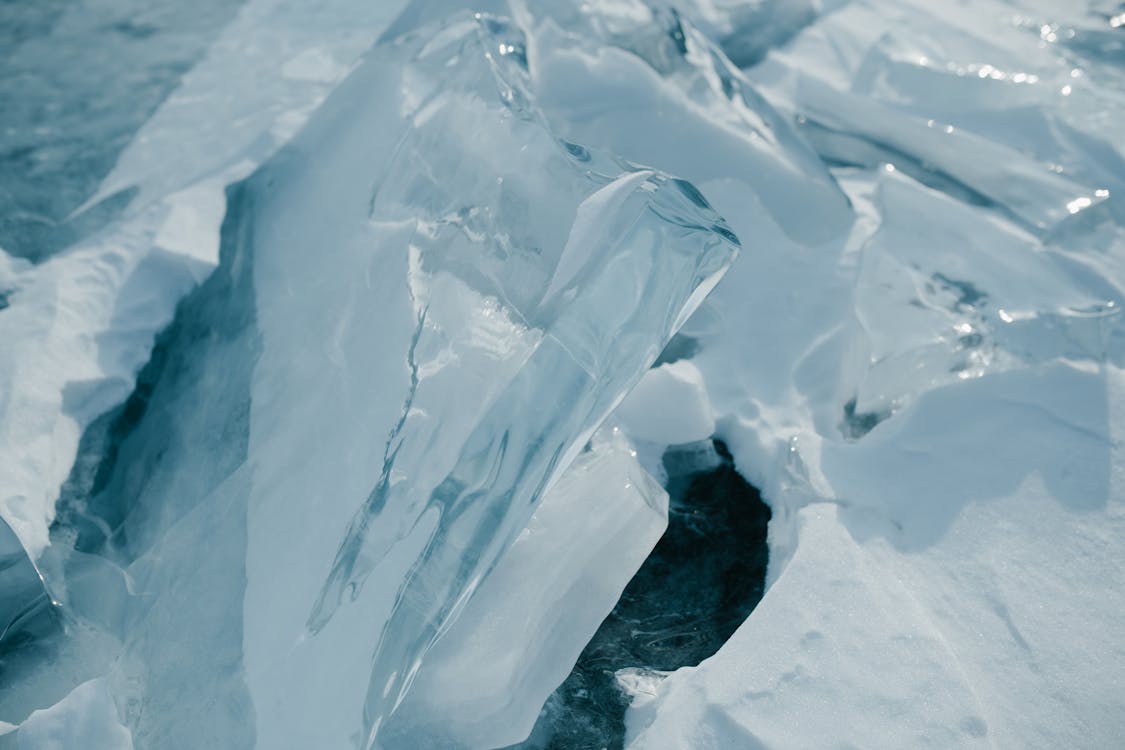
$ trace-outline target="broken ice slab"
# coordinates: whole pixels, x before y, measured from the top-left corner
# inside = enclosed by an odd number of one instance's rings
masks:
[[[675,173],[708,191],[729,180],[746,184],[787,235],[803,244],[819,244],[845,233],[853,218],[849,203],[819,158],[784,117],[760,96],[722,51],[687,20],[661,3],[619,5],[532,2],[530,68],[539,100],[551,123],[564,137]]]
[[[356,597],[372,572],[401,543],[418,550],[409,569],[383,578],[402,581],[395,610],[382,635],[369,692],[366,723],[371,743],[382,721],[401,702],[427,651],[446,630],[512,537],[523,527],[539,499],[734,258],[736,240],[693,187],[650,170],[636,170],[557,139],[542,122],[529,89],[522,33],[503,19],[476,14],[388,42],[370,60],[400,80],[387,143],[395,145],[371,200],[371,223],[386,251],[407,251],[409,293],[416,321],[404,356],[412,383],[387,447],[382,475],[351,523],[309,622],[313,634],[322,628],[345,599]]]
[[[920,181],[960,200],[992,208],[1020,226],[1039,235],[1046,235],[1076,214],[1093,210],[1109,196],[1101,185],[1086,185],[1052,171],[1049,165],[1035,161],[1012,148],[941,123],[904,114],[884,104],[835,90],[814,78],[802,77],[797,91],[804,132],[824,159],[834,164],[872,166],[885,161]]]
[[[115,699],[146,709],[123,716],[139,746],[206,746],[223,737],[225,747],[342,747],[362,744],[407,688],[410,672],[535,510],[538,500],[731,262],[738,242],[692,186],[653,170],[641,169],[558,139],[539,116],[527,79],[522,36],[501,19],[468,15],[380,44],[323,105],[289,147],[228,195],[221,268],[180,307],[144,416],[119,443],[108,484],[124,517],[114,524],[111,551],[137,592],[125,606],[129,627],[114,672]]]
[[[106,487],[120,513],[104,551],[127,573],[131,597],[98,621],[128,623],[110,683],[122,714],[138,747],[351,747],[370,743],[374,728],[406,692],[411,672],[534,512],[539,499],[730,264],[738,242],[691,184],[563,142],[543,123],[527,80],[522,35],[501,19],[467,15],[379,45],[322,106],[288,148],[228,194],[219,270],[184,302],[162,343],[145,412],[115,446]]]
[[[711,38],[718,42],[727,56],[740,68],[747,68],[758,63],[773,49],[784,44],[802,29],[812,23],[822,10],[821,3],[813,0],[710,0],[675,0],[674,6],[688,16]]]
[[[52,610],[52,603],[38,571],[19,540],[7,523],[0,519],[0,672],[3,670],[7,655],[53,630],[56,623]]]
[[[876,199],[883,217],[881,226],[860,251],[854,307],[855,360],[844,376],[856,402],[845,407],[844,433],[856,438],[920,393],[939,386],[1050,359],[1104,361],[1112,334],[1119,325],[1120,302],[1099,297],[1107,290],[1094,287],[1056,253],[1039,251],[1034,238],[973,207],[964,205],[890,171],[879,174]]]
[[[668,494],[638,464],[635,453],[618,428],[605,426],[595,434],[589,450],[582,453],[543,498],[527,526],[506,551],[455,624],[432,651],[401,708],[389,724],[381,741],[384,747],[469,747],[484,750],[523,741],[529,734],[544,702],[570,671],[580,653],[667,527]]]

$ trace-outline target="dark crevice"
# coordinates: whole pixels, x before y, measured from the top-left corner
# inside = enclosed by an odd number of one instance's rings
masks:
[[[697,339],[678,332],[670,340],[653,364],[653,368],[668,364],[684,359],[688,359],[699,353],[700,345]]]
[[[857,440],[865,436],[880,423],[891,416],[890,410],[863,412],[857,411],[857,398],[852,398],[843,406],[843,417],[839,426],[841,432],[847,440]]]
[[[67,529],[73,536],[73,548],[80,552],[97,553],[128,512],[129,506],[111,498],[105,490],[116,469],[121,445],[141,423],[168,360],[170,348],[175,345],[181,325],[181,316],[177,315],[175,322],[158,335],[150,359],[138,374],[135,388],[124,404],[97,418],[83,433],[73,467],[60,492],[57,517],[52,529],[53,535]]]
[[[173,738],[204,734],[199,746],[248,749],[254,745],[253,705],[243,678],[243,605],[245,598],[248,499],[252,471],[241,471],[247,456],[252,375],[261,348],[253,281],[256,184],[253,180],[227,187],[227,213],[222,226],[219,268],[179,303],[173,322],[158,336],[149,361],[138,375],[136,388],[125,404],[96,420],[83,434],[76,461],[59,497],[51,544],[42,558],[48,582],[57,582],[66,632],[42,639],[42,648],[64,648],[90,631],[112,640],[105,652],[115,662],[114,677],[129,685],[143,685],[144,703],[127,691],[121,714],[137,750],[177,746]],[[54,670],[59,700],[76,685],[107,670],[90,674],[84,662],[61,670],[39,658],[38,671]],[[207,643],[207,648],[187,656],[159,643]],[[160,701],[175,700],[174,712]]]
[[[768,559],[767,530],[771,514],[757,490],[740,476],[725,445],[719,440],[668,448],[663,457],[670,500],[668,529],[579,658],[571,674],[546,702],[529,740],[512,747],[523,750],[612,750],[623,747],[628,696],[618,685],[617,672],[630,668],[663,672],[696,665],[716,652],[744,621],[763,596]]]
[[[200,286],[179,303],[173,322],[157,336],[149,361],[138,374],[135,389],[123,405],[98,418],[84,431],[72,470],[61,489],[52,536],[66,535],[70,540],[62,547],[84,553],[117,556],[105,547],[121,548],[129,545],[128,517],[154,514],[172,518],[162,507],[151,507],[156,492],[174,473],[174,465],[166,465],[165,455],[205,439],[225,439],[207,471],[199,471],[199,487],[175,493],[183,503],[174,513],[186,512],[193,502],[235,469],[245,458],[249,401],[249,373],[257,356],[254,311],[248,220],[253,195],[241,183],[227,189],[228,212],[221,230],[220,267]],[[125,562],[143,549],[137,548],[119,561]],[[197,408],[202,403],[214,408]]]
[[[961,203],[997,211],[1014,223],[1030,231],[1037,231],[1026,219],[954,175],[943,170],[938,166],[879,139],[861,134],[845,132],[820,123],[807,116],[797,118],[798,129],[828,167],[874,169],[883,164],[891,164],[898,170],[924,186],[948,196]]]

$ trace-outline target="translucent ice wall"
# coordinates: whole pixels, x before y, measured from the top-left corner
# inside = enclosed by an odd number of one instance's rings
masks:
[[[668,494],[639,464],[635,453],[619,428],[606,425],[595,434],[590,449],[580,454],[544,497],[531,520],[508,549],[422,668],[404,702],[379,737],[385,748],[458,747],[503,748],[526,739],[547,698],[567,676],[584,647],[667,528]]]
[[[1125,724],[1115,685],[1122,670],[1122,440],[1125,169],[1117,124],[1125,121],[1121,3],[981,0],[966,5],[908,0],[255,0],[195,3],[78,0],[0,5],[0,750],[489,748],[519,740],[664,527],[664,494],[643,471],[671,444],[715,438],[725,458],[770,503],[769,586],[759,606],[713,658],[668,676],[640,656],[579,701],[550,702],[550,724],[581,723],[584,708],[620,687],[633,698],[628,741],[636,748],[887,746],[1113,747]],[[725,273],[737,244],[731,232],[755,244]],[[671,586],[664,611],[692,612]],[[662,366],[645,370],[676,328]]]
[[[654,489],[626,450],[582,482],[564,473],[606,417],[731,264],[739,242],[691,184],[561,139],[541,115],[529,77],[523,33],[505,17],[463,13],[385,38],[314,114],[306,129],[254,175],[227,190],[219,270],[185,300],[140,377],[141,385],[110,433],[114,448],[60,508],[61,530],[44,557],[51,589],[75,624],[113,636],[54,676],[49,703],[108,668],[108,691],[136,747],[339,747],[376,744],[380,726],[404,699],[429,650],[446,633],[552,486],[570,500],[553,527],[565,540],[584,527],[566,519],[583,506],[574,488],[632,477],[587,518],[605,520],[561,575],[570,581],[601,558],[621,567],[603,595],[574,606],[548,598],[531,613],[582,612],[556,652],[530,656],[498,682],[535,686],[514,709],[528,729],[541,702],[564,673],[662,527]]]
[[[536,111],[528,87],[523,35],[503,18],[470,15],[387,42],[368,61],[385,115],[365,125],[394,149],[385,156],[370,199],[369,242],[401,263],[405,278],[389,290],[380,306],[405,305],[414,324],[389,335],[384,359],[400,363],[409,379],[400,416],[391,430],[380,476],[348,528],[309,620],[311,634],[321,633],[339,607],[359,595],[373,574],[378,585],[401,580],[392,614],[381,637],[368,694],[366,720],[373,738],[382,719],[398,705],[427,651],[463,606],[509,540],[524,526],[538,499],[714,283],[733,257],[736,241],[688,184],[598,156],[552,135]],[[325,148],[310,149],[322,159]]]

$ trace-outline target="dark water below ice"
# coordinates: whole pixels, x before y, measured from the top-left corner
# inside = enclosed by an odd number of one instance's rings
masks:
[[[771,514],[757,490],[738,475],[726,446],[718,441],[670,448],[663,457],[670,498],[669,527],[580,657],[569,677],[548,700],[529,740],[509,750],[615,750],[623,745],[628,698],[617,685],[614,672],[629,667],[666,671],[697,664],[716,652],[751,612],[763,596],[768,558],[767,529]]]

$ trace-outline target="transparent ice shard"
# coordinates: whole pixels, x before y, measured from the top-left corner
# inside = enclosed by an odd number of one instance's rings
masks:
[[[1027,230],[1044,236],[1078,213],[1092,209],[1106,200],[1100,185],[1086,185],[1062,175],[1004,145],[929,119],[913,118],[883,104],[835,90],[814,79],[803,79],[799,91],[804,112],[804,131],[824,158],[832,164],[874,166],[882,162],[891,163],[916,179],[968,203],[989,206]]]
[[[1112,334],[1120,325],[1120,302],[1097,297],[1056,253],[1037,248],[1034,238],[1000,221],[983,219],[971,209],[893,173],[885,173],[877,193],[884,223],[861,250],[854,304],[858,334],[856,399],[845,404],[842,428],[847,437],[859,437],[914,397],[930,388],[1055,358],[1101,362],[1109,355]]]
[[[51,611],[52,603],[38,572],[15,533],[4,521],[0,518],[0,666],[4,663],[6,654],[28,640],[33,640],[51,630],[54,623]]]
[[[734,182],[746,184],[787,235],[804,244],[819,244],[844,232],[854,218],[847,200],[819,158],[791,126],[756,90],[716,44],[685,17],[662,3],[572,4],[530,0],[522,21],[534,43],[529,46],[530,68],[541,106],[561,135],[592,147],[605,148],[628,159],[662,168],[690,180],[712,195]]]
[[[555,138],[536,111],[528,82],[523,35],[506,20],[476,14],[385,42],[369,60],[400,77],[399,100],[386,108],[401,113],[405,126],[390,140],[395,148],[371,200],[370,221],[376,232],[405,244],[415,327],[406,356],[411,386],[387,447],[382,475],[351,523],[308,622],[312,634],[321,630],[344,601],[358,597],[373,570],[399,544],[422,547],[400,588],[394,610],[382,634],[368,693],[365,722],[370,746],[382,721],[401,702],[427,651],[447,629],[511,539],[524,527],[539,499],[722,274],[734,256],[738,242],[694,188],[684,182],[599,155]]]
[[[450,747],[496,748],[522,741],[528,736],[544,702],[570,671],[581,652],[667,527],[668,494],[639,466],[635,453],[619,428],[606,425],[595,434],[590,449],[581,454],[546,493],[530,521],[507,550],[454,625],[431,653],[401,708],[386,727],[381,743],[387,748]]]

